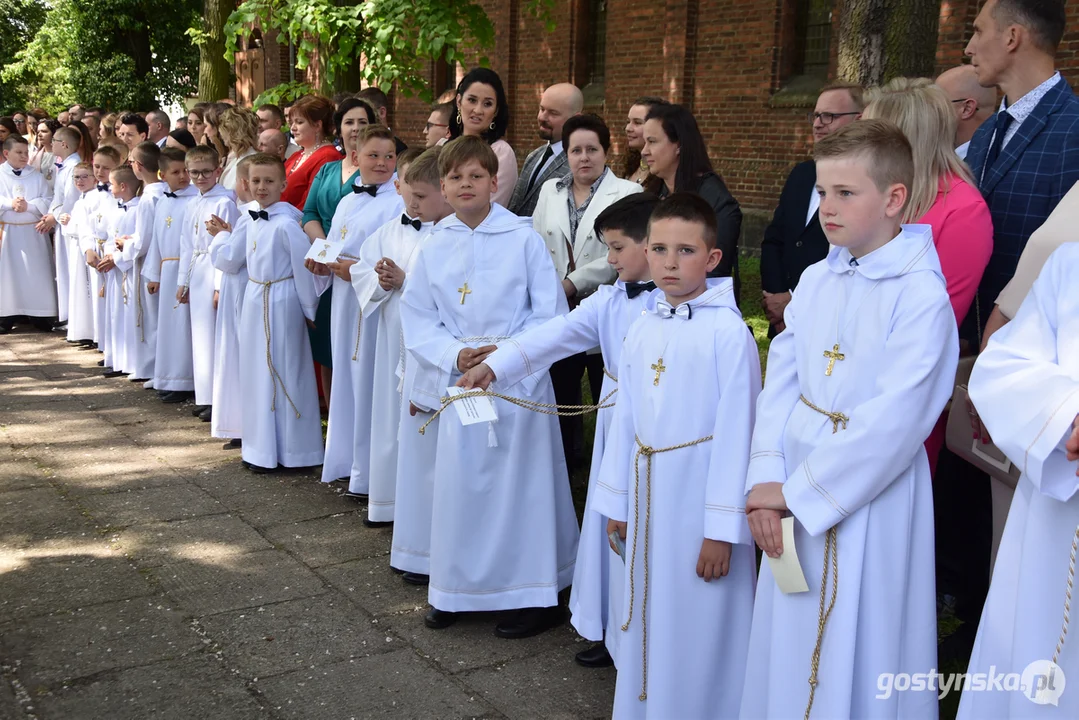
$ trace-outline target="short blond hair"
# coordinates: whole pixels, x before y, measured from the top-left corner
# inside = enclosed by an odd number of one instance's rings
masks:
[[[259,121],[255,113],[243,108],[230,107],[223,110],[218,117],[218,128],[224,142],[233,154],[238,157],[249,150],[257,148],[259,131]]]
[[[862,110],[865,106],[864,94],[865,90],[863,86],[856,83],[839,81],[825,85],[817,96],[822,95],[827,92],[839,90],[846,91],[857,109]]]
[[[974,180],[967,166],[956,154],[954,146],[957,124],[957,119],[949,97],[941,88],[927,78],[895,78],[882,87],[869,90],[869,103],[862,115],[863,119],[882,119],[896,124],[910,142],[913,154],[914,175],[903,222],[917,222],[936,202],[940,189],[949,190],[948,177],[957,176],[973,186]]]
[[[439,160],[442,148],[437,146],[420,153],[407,167],[404,179],[407,184],[422,183],[427,183],[436,187],[440,186]]]
[[[481,137],[469,135],[463,135],[443,145],[439,158],[439,170],[440,178],[444,178],[454,170],[471,161],[475,160],[492,176],[496,176],[499,168],[499,160],[488,142]]]
[[[849,157],[858,157],[866,160],[868,174],[878,189],[883,192],[893,185],[900,184],[910,190],[914,179],[914,166],[911,145],[902,131],[893,123],[878,119],[863,119],[850,124],[816,142],[814,148],[814,160],[818,162],[822,160]]]
[[[285,172],[283,162],[277,156],[266,153],[255,153],[244,158],[238,165],[238,169],[248,170],[250,168],[258,166],[270,166],[274,167],[280,171],[281,177],[285,177]]]

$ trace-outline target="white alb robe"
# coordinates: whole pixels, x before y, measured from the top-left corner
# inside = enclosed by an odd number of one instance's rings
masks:
[[[80,341],[92,340],[94,336],[93,306],[95,301],[92,293],[91,276],[98,274],[86,264],[85,252],[95,248],[87,210],[93,191],[83,193],[76,192],[76,197],[70,210],[68,224],[63,228],[70,256],[68,325],[67,340]]]
[[[358,300],[360,311],[375,335],[375,347],[370,356],[374,366],[360,369],[361,377],[370,373],[372,380],[371,404],[367,407],[357,406],[357,415],[366,414],[366,420],[360,424],[370,427],[368,469],[357,468],[352,475],[368,478],[368,517],[373,522],[394,522],[398,451],[397,440],[401,407],[400,379],[397,374],[404,346],[400,318],[400,300],[404,289],[387,291],[379,285],[375,265],[384,258],[392,259],[406,274],[406,281],[420,246],[433,230],[434,223],[422,224],[419,230],[403,221],[410,219],[403,215],[394,217],[369,236],[359,250],[360,259],[351,269],[352,286]],[[356,463],[364,459],[357,456]]]
[[[295,209],[282,201],[266,208],[271,220],[248,224],[246,244],[249,280],[243,302],[240,331],[243,445],[242,458],[249,463],[262,467],[308,467],[320,464],[323,459],[321,424],[315,372],[305,320],[314,320],[317,304],[314,276],[304,268],[304,258],[311,244],[296,220]]]
[[[53,193],[49,211],[57,221],[54,231],[54,254],[58,301],[58,318],[60,322],[68,321],[70,309],[72,286],[74,278],[72,263],[72,242],[65,227],[59,223],[59,216],[65,213],[69,214],[80,194],[74,185],[72,175],[74,166],[80,162],[80,157],[76,152],[61,161],[59,169],[52,165],[55,172],[53,183]],[[77,339],[71,337],[69,330],[68,340]]]
[[[249,211],[259,209],[258,203],[253,201],[238,207],[238,218],[232,232],[222,232],[215,236],[210,246],[210,255],[212,264],[221,274],[218,306],[216,320],[214,378],[211,427],[211,436],[219,438],[242,438],[242,412],[243,398],[240,380],[241,372],[239,341],[240,317],[248,283],[246,264],[247,226],[253,222]],[[302,214],[294,208],[297,221]]]
[[[616,611],[607,634],[621,634],[616,661],[619,668],[613,715],[617,718],[733,718],[738,714],[753,605],[756,559],[744,509],[744,488],[755,402],[761,387],[757,347],[736,306],[731,278],[710,280],[704,294],[679,306],[672,315],[661,292],[650,297],[649,312],[630,327],[620,358],[618,400],[591,506],[594,512],[628,524],[624,602]],[[705,538],[732,544],[729,575],[707,583],[696,575],[697,563]],[[637,455],[642,444],[660,451],[652,457],[650,481],[647,457]],[[662,450],[712,437],[689,447]],[[660,362],[666,369],[660,374],[654,369]],[[615,563],[623,561],[609,549]]]
[[[525,377],[531,369],[548,367],[557,360],[600,347],[607,371],[599,396],[592,399],[597,403],[608,396],[607,405],[617,401],[617,381],[612,377],[619,365],[624,340],[632,323],[643,315],[649,295],[643,292],[630,299],[624,282],[618,281],[613,285],[602,285],[568,314],[556,317],[518,337],[515,346],[501,348],[487,358],[486,363],[495,373],[498,386],[512,386]],[[621,612],[625,565],[617,557],[613,563],[606,530],[607,519],[591,507],[591,499],[599,472],[614,411],[612,407],[598,410],[586,506],[581,531],[569,604],[572,625],[583,637],[595,641],[603,640],[609,616]],[[606,635],[606,644],[614,658],[622,633],[611,632]]]
[[[201,193],[188,205],[181,236],[180,269],[180,284],[188,288],[188,301],[190,309],[195,397],[196,405],[211,405],[213,394],[213,367],[215,355],[216,312],[213,305],[215,286],[215,271],[209,256],[209,249],[212,239],[204,225],[214,214],[233,225],[238,217],[234,194],[218,183],[206,193]]]
[[[146,289],[145,268],[149,248],[153,242],[154,220],[156,208],[168,187],[164,182],[156,182],[144,186],[135,215],[135,231],[125,245],[122,255],[131,268],[128,272],[129,278],[129,306],[134,305],[128,316],[128,334],[131,340],[130,355],[133,378],[152,380],[155,373],[156,336],[159,295],[150,295]]]
[[[135,197],[128,201],[115,200],[113,206],[105,205],[105,221],[107,225],[107,238],[103,247],[105,255],[112,258],[115,266],[106,273],[106,298],[108,342],[105,352],[105,363],[107,367],[130,374],[134,371],[133,356],[135,295],[132,283],[133,266],[116,244],[118,238],[132,235],[136,230],[137,210],[142,198]]]
[[[1076,463],[1067,460],[1063,445],[1071,434],[1079,406],[1079,245],[1067,244],[1053,252],[1013,320],[992,336],[985,351],[979,356],[969,383],[970,396],[995,443],[1023,472],[1014,495],[1000,545],[968,672],[1023,673],[1034,661],[1055,661],[1067,682],[1044,673],[1042,684],[1059,704],[1035,704],[1037,685],[1022,692],[1011,689],[964,692],[958,716],[963,720],[985,720],[1022,717],[1071,719],[1079,716],[1079,636],[1073,626],[1056,655],[1064,623],[1067,589],[1072,587],[1072,618],[1075,612],[1076,580],[1069,570],[1074,543],[1079,542],[1079,480]]]
[[[346,477],[350,479],[349,488],[352,492],[367,494],[366,458],[369,454],[371,387],[371,370],[374,351],[374,321],[366,321],[360,312],[356,296],[349,283],[334,275],[330,280],[316,283],[320,293],[332,285],[331,314],[331,354],[334,371],[330,397],[325,459],[321,478],[323,482],[331,482]],[[336,209],[326,239],[344,242],[341,259],[359,260],[359,252],[367,236],[403,210],[403,203],[391,181],[380,185],[374,198],[365,192],[354,193],[342,199]],[[354,470],[363,467],[364,472],[361,476]],[[361,373],[361,367],[367,370],[366,374]],[[361,185],[358,177],[354,185]]]
[[[27,165],[17,176],[9,163],[3,162],[0,166],[0,318],[23,315],[38,318],[48,318],[57,316],[57,299],[53,263],[48,235],[35,231],[35,226],[48,211],[51,201],[51,189],[43,174]],[[27,200],[26,212],[12,211],[14,201],[19,198]]]
[[[193,357],[191,333],[190,305],[178,303],[175,298],[181,266],[180,258],[181,240],[187,208],[199,194],[196,187],[188,185],[174,193],[175,197],[163,195],[154,211],[154,229],[143,267],[143,276],[147,282],[159,282],[157,328],[155,341],[154,388],[158,390],[190,392],[194,390]]]
[[[557,605],[559,591],[571,583],[578,539],[578,530],[556,418],[498,401],[498,422],[464,427],[451,407],[439,421],[431,539],[429,603],[446,611],[487,611]],[[565,295],[543,241],[529,223],[494,203],[488,215],[474,231],[453,215],[441,221],[420,251],[402,300],[401,313],[406,345],[425,376],[421,386],[443,390],[458,379],[457,359],[462,348],[512,342],[520,333],[566,311]],[[546,404],[555,401],[549,375],[541,371],[502,392]],[[461,303],[463,282],[472,290]],[[427,402],[426,409],[436,409],[438,402]]]
[[[938,703],[935,690],[897,692],[878,700],[878,679],[882,673],[927,673],[936,667],[937,653],[932,492],[928,461],[923,445],[952,393],[958,354],[957,330],[929,226],[908,224],[892,241],[855,262],[847,249],[833,246],[827,258],[806,270],[784,315],[786,330],[771,342],[766,383],[758,403],[747,489],[764,482],[783,482],[783,495],[793,517],[796,550],[809,592],[786,595],[779,591],[767,562],[762,563],[755,605],[741,717],[803,717],[807,707],[812,656],[817,639],[826,534],[834,527],[838,562],[836,601],[825,628],[811,718],[936,718]],[[846,428],[807,406],[800,396],[827,412],[847,415]],[[836,361],[831,375],[825,375],[836,343],[844,359]],[[829,600],[834,585],[830,576],[825,593]]]
[[[108,208],[115,205],[115,200],[107,188],[101,183],[87,194],[86,221],[86,229],[81,238],[85,257],[85,250],[92,250],[99,258],[103,258],[105,244],[108,234],[107,224],[105,220]],[[108,342],[107,331],[107,307],[104,292],[106,278],[104,273],[91,269],[90,280],[90,288],[92,303],[91,309],[94,326],[94,340],[100,352],[104,353]]]

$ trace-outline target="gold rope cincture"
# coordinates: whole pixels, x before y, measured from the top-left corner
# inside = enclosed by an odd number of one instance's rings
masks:
[[[564,405],[541,403],[535,401],[509,396],[496,392],[480,390],[471,390],[456,395],[441,398],[441,407],[433,413],[432,417],[420,427],[419,432],[423,436],[427,427],[451,404],[456,401],[464,398],[485,396],[499,398],[524,409],[543,414],[564,417],[581,416],[602,409],[614,407],[614,402],[609,403],[610,398],[617,392],[617,388],[600,400],[599,404],[587,405]]]
[[[641,456],[646,457],[646,498],[644,532],[644,588],[641,611],[642,635],[642,688],[638,699],[644,702],[647,698],[647,612],[649,569],[651,491],[652,459],[654,455],[695,446],[712,440],[714,436],[710,435],[693,441],[658,449],[642,444],[638,436],[634,436],[637,447],[634,463],[635,482],[634,487],[634,531],[629,572],[630,595],[627,621],[620,627],[624,631],[628,631],[633,618],[635,587],[634,579],[637,553],[637,540],[640,534],[639,530],[641,526],[639,513],[640,507],[639,486],[640,482],[639,463]]]
[[[1079,552],[1079,527],[1077,525],[1071,546],[1068,577],[1065,594],[1062,629],[1052,659],[1053,664],[1057,664],[1067,635],[1070,621],[1070,608],[1075,576],[1077,552]]]
[[[263,307],[264,329],[266,341],[266,359],[273,386],[273,393],[271,403],[271,412],[276,412],[277,383],[280,382],[283,393],[295,413],[297,419],[301,418],[301,414],[289,395],[283,379],[275,367],[272,360],[271,345],[270,313],[269,309],[270,292],[273,285],[293,278],[292,274],[286,277],[269,281],[260,281],[249,277],[249,281],[261,286],[263,290]]]
[[[357,335],[354,349],[354,353],[351,359],[353,361],[358,361],[358,353],[360,346],[362,331],[363,316],[362,309],[358,312],[357,329]],[[360,258],[356,256],[344,253],[340,253],[337,258],[343,258],[359,262]],[[345,230],[343,227],[342,232],[342,237],[343,237]]]
[[[617,384],[618,379],[608,368],[604,366],[603,369],[603,374]]]
[[[802,394],[799,399],[811,409],[829,418],[833,424],[833,434],[837,433],[841,425],[844,430],[848,427],[849,417],[840,412],[833,412],[827,411],[817,406],[810,401]]]

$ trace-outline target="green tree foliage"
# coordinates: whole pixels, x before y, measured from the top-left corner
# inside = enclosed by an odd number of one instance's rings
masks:
[[[47,8],[40,0],[0,0],[0,18],[4,18],[0,25],[0,58],[10,58],[21,48],[25,47],[39,31],[45,19]],[[23,109],[30,104],[27,89],[16,79],[9,81],[0,77],[0,114],[9,114],[17,108]]]
[[[3,81],[22,88],[28,102],[55,112],[75,102],[115,109],[148,109],[193,94],[197,77],[198,50],[186,36],[186,31],[197,22],[201,8],[199,0],[41,0],[46,10],[43,23],[26,45],[7,61],[0,72]]]
[[[258,23],[264,31],[278,31],[280,42],[296,44],[297,66],[301,71],[317,61],[320,91],[329,94],[339,76],[358,66],[363,57],[362,79],[387,91],[395,85],[400,92],[430,99],[426,70],[429,60],[443,58],[449,62],[467,62],[478,55],[480,64],[488,64],[482,53],[493,45],[495,37],[494,27],[483,8],[473,0],[245,0],[231,15],[226,26],[226,42],[229,60],[239,47],[238,38],[251,24]],[[528,11],[548,21],[554,0],[526,0]]]

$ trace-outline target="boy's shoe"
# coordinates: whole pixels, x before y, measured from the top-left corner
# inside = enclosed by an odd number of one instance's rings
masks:
[[[99,359],[101,360],[97,361],[97,365],[100,367],[104,367],[104,363],[105,364],[103,359]]]
[[[369,498],[369,495],[364,493],[355,493],[350,491],[346,491],[342,494],[346,497],[354,499],[361,502],[367,502]]]
[[[406,571],[396,568],[391,565],[390,568],[392,572],[398,575],[403,575]]]
[[[402,576],[403,581],[408,584],[418,586],[425,586],[429,585],[429,575],[409,572],[405,572]]]
[[[191,413],[193,417],[198,417],[210,407],[209,405],[195,405],[192,409]]]
[[[112,369],[104,372],[103,376],[106,378],[112,378],[127,375],[121,370]]]
[[[204,422],[211,422],[212,418],[212,406],[208,406],[205,410],[198,415],[199,419]]]
[[[269,474],[275,472],[277,468],[268,468],[251,464],[246,461],[242,461],[243,467],[256,474]]]
[[[424,619],[424,623],[427,628],[438,630],[448,628],[457,621],[458,613],[443,611],[436,608],[432,607],[426,615]]]
[[[241,439],[237,438],[236,439],[232,439],[227,442],[223,444],[223,449],[226,450],[240,449],[242,447],[242,443]]]
[[[193,393],[188,391],[173,391],[167,392],[162,396],[162,402],[168,404],[174,404],[181,403],[193,397]]]
[[[521,639],[531,637],[542,633],[563,623],[565,619],[564,609],[559,605],[551,607],[519,609],[508,619],[496,625],[494,632],[497,637],[508,639]]]
[[[390,527],[393,525],[393,521],[373,521],[366,517],[362,520],[364,525],[369,528],[379,528]]]
[[[595,644],[591,647],[576,654],[575,661],[580,665],[587,668],[599,668],[608,667],[613,665],[613,660],[606,647],[603,641]]]

